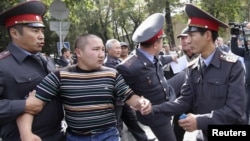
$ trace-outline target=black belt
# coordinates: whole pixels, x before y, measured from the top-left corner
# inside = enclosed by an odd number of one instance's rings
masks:
[[[83,132],[75,132],[71,130],[68,128],[66,131],[70,134],[74,135],[75,136],[90,136],[94,134],[95,133],[89,132],[91,131]]]
[[[104,132],[110,129],[110,128],[105,129],[100,131],[94,132],[89,131],[83,132],[75,132],[68,128],[67,129],[66,131],[70,134],[71,134],[75,136],[89,136]]]

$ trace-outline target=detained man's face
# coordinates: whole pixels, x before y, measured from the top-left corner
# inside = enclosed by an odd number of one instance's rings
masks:
[[[83,69],[86,70],[96,70],[101,68],[102,67],[105,55],[105,48],[103,42],[100,38],[95,38],[93,37],[88,39],[89,45],[88,43],[85,47],[77,48],[77,49],[76,53],[78,57],[78,66]]]

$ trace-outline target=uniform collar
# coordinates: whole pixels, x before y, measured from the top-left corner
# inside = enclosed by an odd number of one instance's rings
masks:
[[[200,56],[201,61],[205,61],[204,62],[206,65],[207,67],[211,62],[212,60],[216,50],[215,50],[205,59]]]
[[[24,60],[27,56],[32,55],[26,51],[25,51],[19,47],[18,48],[15,44],[11,43],[10,43],[7,48],[7,50],[11,51],[10,52],[14,57],[15,59],[16,57],[16,61],[20,63],[24,61]]]
[[[218,48],[216,48],[216,49],[213,56],[211,62],[209,63],[218,68],[220,67],[220,56],[224,53]]]
[[[138,47],[138,51],[142,54],[149,60],[153,63],[154,61],[154,56],[139,48]]]

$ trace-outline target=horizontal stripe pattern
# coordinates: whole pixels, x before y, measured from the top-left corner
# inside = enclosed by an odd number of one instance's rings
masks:
[[[77,69],[73,71],[59,71],[49,74],[37,87],[37,92],[36,96],[40,99],[46,102],[50,102],[54,97],[60,97],[64,107],[65,111],[65,119],[71,131],[83,133],[84,132],[97,132],[115,126],[116,122],[114,111],[114,103],[115,97],[118,97],[124,101],[134,93],[126,84],[124,80],[120,74],[118,74],[116,70],[107,67],[103,67],[99,70],[91,72],[87,72],[77,71]]]

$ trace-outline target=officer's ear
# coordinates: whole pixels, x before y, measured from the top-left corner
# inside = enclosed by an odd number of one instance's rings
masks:
[[[206,38],[207,39],[211,39],[212,41],[212,31],[210,30],[206,30],[204,34],[204,35]]]
[[[153,43],[153,47],[156,49],[158,49],[161,44],[161,43],[163,39],[161,38],[157,40]]]
[[[18,30],[12,27],[9,29],[9,33],[10,35],[13,39],[18,38],[16,37],[20,35],[20,34]]]

